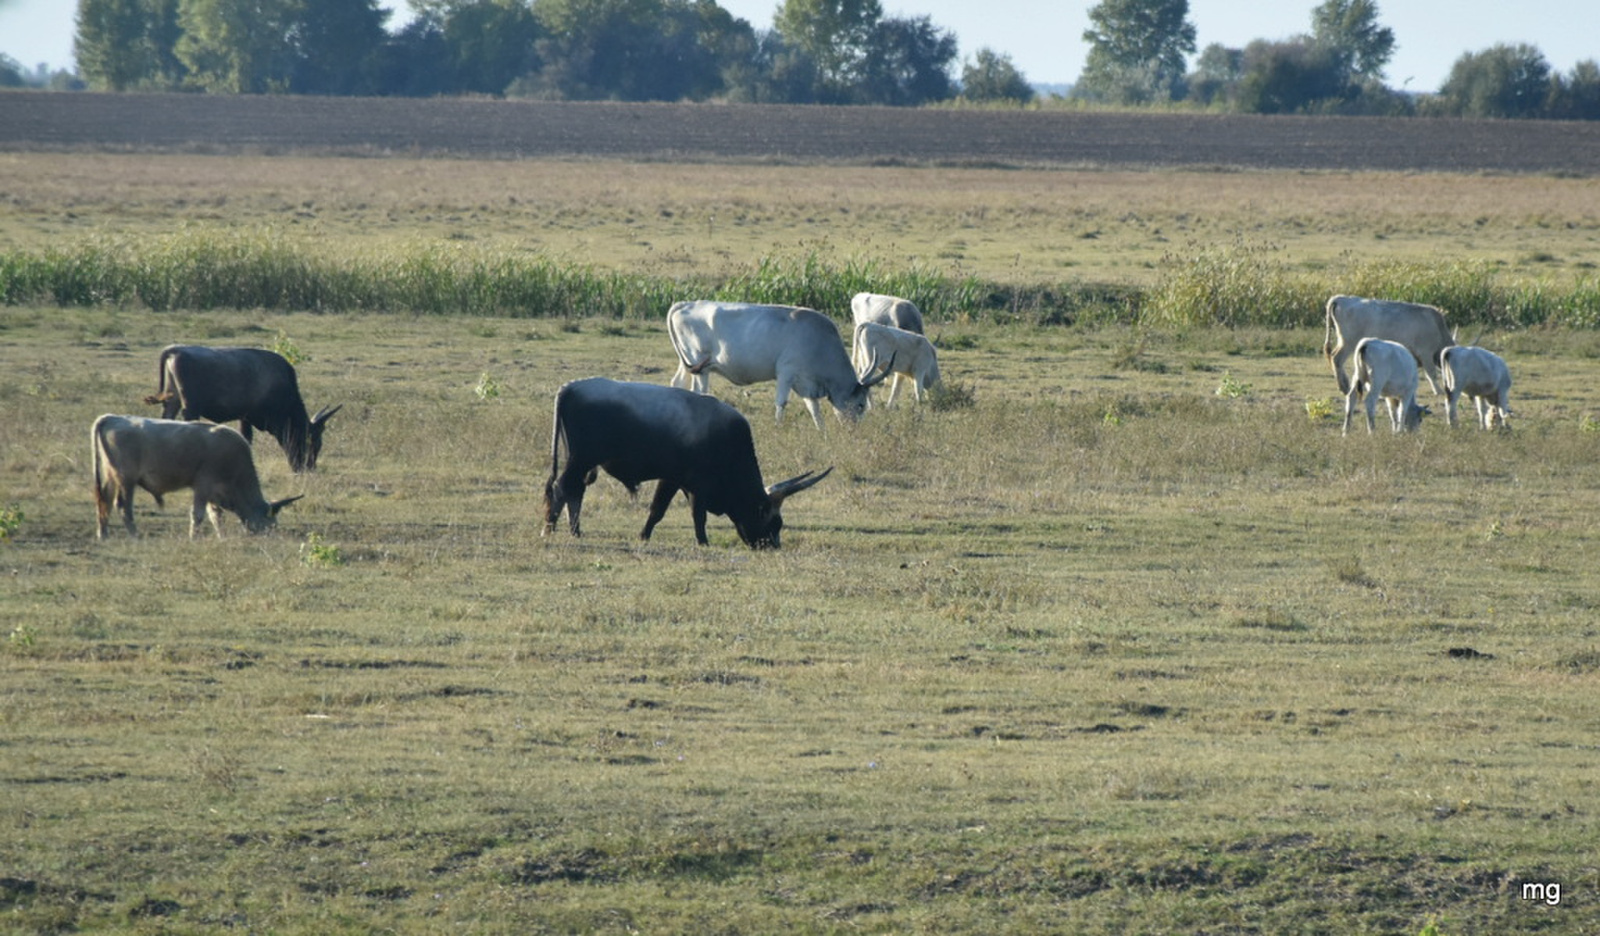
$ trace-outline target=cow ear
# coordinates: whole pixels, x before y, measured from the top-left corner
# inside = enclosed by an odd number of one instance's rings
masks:
[[[281,509],[303,498],[306,495],[298,495],[296,496],[287,498],[272,502],[268,506],[268,515],[275,517]]]

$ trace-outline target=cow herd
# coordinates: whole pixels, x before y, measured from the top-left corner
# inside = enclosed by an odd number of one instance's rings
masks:
[[[552,532],[563,511],[577,536],[584,493],[603,469],[634,493],[644,481],[658,481],[640,537],[647,540],[679,491],[689,501],[697,543],[705,545],[707,514],[726,515],[750,548],[779,547],[783,500],[822,481],[833,468],[809,472],[772,485],[763,484],[749,423],[737,409],[706,394],[711,372],[739,385],[777,381],[776,416],[780,422],[790,395],[799,396],[820,430],[823,399],[844,419],[857,420],[869,406],[870,388],[894,377],[887,403],[892,406],[903,378],[911,382],[917,400],[940,380],[937,357],[915,304],[896,297],[861,292],[850,303],[855,324],[849,352],[828,315],[801,307],[708,301],[676,302],[667,313],[667,331],[679,365],[668,386],[594,377],[568,382],[555,394],[550,473],[544,489],[545,533]],[[338,405],[308,416],[291,363],[267,350],[173,345],[159,355],[157,392],[144,401],[163,407],[161,419],[107,414],[96,419],[91,434],[98,537],[106,538],[113,506],[134,536],[133,495],[141,487],[157,500],[179,489],[192,489],[191,539],[208,516],[219,537],[222,511],[235,513],[251,533],[271,528],[279,511],[299,497],[267,502],[262,493],[249,446],[253,428],[275,436],[295,472],[315,469],[327,424]],[[1394,432],[1414,431],[1429,410],[1416,403],[1418,380],[1424,376],[1436,394],[1443,384],[1451,427],[1462,393],[1474,400],[1481,428],[1508,427],[1510,372],[1501,357],[1481,348],[1457,345],[1438,308],[1410,303],[1336,296],[1327,301],[1325,350],[1345,399],[1344,434],[1363,397],[1369,433],[1374,431],[1376,403],[1384,400]],[[239,420],[239,432],[220,423]]]
[[[1458,345],[1440,310],[1430,305],[1336,295],[1327,301],[1324,354],[1329,359],[1345,402],[1343,433],[1348,434],[1354,409],[1364,396],[1368,431],[1374,432],[1376,400],[1384,399],[1394,432],[1415,431],[1431,410],[1415,403],[1420,371],[1436,395],[1443,383],[1449,426],[1457,426],[1457,404],[1463,393],[1475,402],[1480,427],[1489,430],[1497,423],[1508,430],[1510,374],[1504,359],[1482,348]],[[1346,364],[1355,360],[1354,380],[1346,376]]]

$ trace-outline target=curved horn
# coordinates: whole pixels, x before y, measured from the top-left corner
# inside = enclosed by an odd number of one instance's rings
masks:
[[[313,424],[318,424],[325,421],[339,411],[344,404],[340,404],[332,407],[324,407],[308,420]]]
[[[774,507],[780,505],[787,497],[811,487],[822,480],[834,469],[832,465],[820,473],[808,472],[790,479],[768,486],[766,492]]]
[[[869,388],[882,382],[892,375],[894,363],[898,352],[894,352],[888,362],[882,366],[881,371],[874,376],[865,375],[858,381],[863,388]],[[867,374],[871,374],[870,367]]]
[[[268,515],[275,517],[281,509],[303,498],[306,495],[298,495],[291,497],[271,502],[268,506]]]

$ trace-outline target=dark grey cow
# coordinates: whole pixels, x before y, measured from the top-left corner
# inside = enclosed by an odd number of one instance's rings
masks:
[[[157,393],[144,399],[147,404],[161,404],[163,419],[206,420],[219,423],[238,420],[245,441],[251,441],[253,428],[264,430],[279,441],[293,471],[315,469],[327,422],[341,407],[324,408],[309,418],[300,394],[295,369],[284,357],[266,349],[170,345],[159,356]]]
[[[634,493],[643,481],[659,480],[640,538],[647,540],[677,493],[683,490],[690,501],[697,543],[708,544],[705,529],[708,512],[729,517],[743,543],[753,548],[779,548],[783,522],[779,509],[786,498],[819,482],[833,469],[804,474],[771,486],[763,486],[748,420],[734,408],[714,398],[676,388],[595,377],[568,382],[556,393],[551,452],[551,471],[545,487],[545,534],[550,533],[565,508],[572,534],[579,535],[583,494],[602,468]],[[563,447],[568,455],[564,469],[559,461]]]

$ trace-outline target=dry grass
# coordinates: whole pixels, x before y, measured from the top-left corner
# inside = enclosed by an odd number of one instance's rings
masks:
[[[381,252],[399,245],[464,241],[543,253],[558,259],[642,272],[722,275],[747,268],[763,256],[805,253],[823,243],[831,250],[966,271],[988,280],[1017,283],[1095,282],[1150,283],[1163,257],[1241,238],[1277,246],[1292,268],[1318,270],[1364,259],[1485,261],[1533,276],[1591,275],[1600,260],[1600,191],[1587,179],[1429,174],[1263,172],[1002,170],[879,167],[638,164],[596,160],[500,161],[4,153],[0,171],[6,179],[0,211],[0,247],[30,247],[96,233],[171,233],[175,224],[263,227],[312,238],[338,252]]]
[[[551,394],[563,380],[594,373],[663,382],[670,353],[656,323],[417,320],[397,317],[8,309],[0,313],[0,477],[26,518],[1,553],[13,639],[0,646],[4,747],[0,909],[19,930],[248,929],[279,932],[656,930],[661,931],[1415,931],[1436,915],[1448,931],[1582,931],[1595,925],[1592,706],[1599,583],[1585,557],[1599,490],[1585,368],[1595,344],[1583,335],[1526,333],[1505,338],[1521,420],[1509,436],[1430,426],[1418,437],[1339,437],[1336,420],[1307,418],[1305,399],[1332,395],[1316,332],[1206,332],[1184,335],[950,325],[941,369],[971,392],[971,407],[874,409],[860,425],[772,424],[770,386],[716,390],[749,414],[770,477],[833,463],[835,476],[788,505],[784,552],[751,553],[714,517],[711,548],[696,548],[681,503],[643,546],[634,540],[644,509],[606,479],[590,498],[582,541],[537,533]],[[281,331],[308,355],[301,379],[311,405],[344,401],[316,475],[292,476],[270,439],[256,449],[268,496],[305,492],[274,536],[188,543],[180,497],[159,512],[141,498],[142,540],[93,544],[83,436],[100,411],[139,409],[160,344],[178,337],[267,345]],[[1519,899],[1520,883],[1551,880],[1573,896],[1555,908]],[[310,536],[343,562],[306,561]],[[487,372],[502,391],[487,401],[473,390]],[[1218,396],[1224,374],[1249,392]]]

